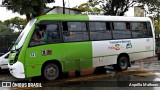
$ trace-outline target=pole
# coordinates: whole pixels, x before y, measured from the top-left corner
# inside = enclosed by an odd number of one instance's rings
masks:
[[[70,4],[69,0],[68,1],[68,7],[70,8]],[[69,15],[70,13],[70,9],[69,10]]]
[[[160,13],[158,9],[158,26],[160,24],[160,20],[159,13]],[[159,28],[160,30],[160,25]]]
[[[65,14],[65,2],[66,1],[62,0],[63,2],[63,14]]]
[[[159,34],[160,28],[160,16],[159,15],[160,11],[159,7],[160,8],[158,4],[158,13],[157,17],[158,21],[158,39],[159,37],[159,36],[160,32]],[[157,3],[160,4],[160,2]]]
[[[159,6],[158,4],[158,13],[157,18],[158,16],[158,31],[160,30],[160,26],[159,23],[160,25],[160,21],[159,14],[160,13],[159,9],[160,11]],[[158,57],[158,60],[160,60],[160,52],[159,41],[157,41],[158,43],[158,49],[157,53]],[[158,39],[159,37],[159,31],[158,33]],[[160,4],[160,2],[157,3]]]
[[[160,3],[159,1],[158,3],[158,24],[159,28],[158,28],[160,31],[160,18],[159,14],[160,12],[160,8],[159,10],[160,6],[159,7]]]

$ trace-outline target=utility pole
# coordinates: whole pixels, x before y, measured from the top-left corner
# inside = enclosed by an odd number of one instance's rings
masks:
[[[158,26],[159,24],[160,25],[160,18],[160,14],[159,16],[160,10],[159,12],[160,9],[158,9]],[[159,27],[160,30],[160,26]],[[159,8],[159,7],[158,6],[158,8]]]
[[[160,3],[159,1],[158,4],[158,16],[157,14],[158,22],[158,31],[160,31],[160,14],[159,16],[160,12],[160,8],[159,10],[160,6],[159,7]],[[159,33],[158,32],[158,34],[159,34]],[[159,38],[159,35],[158,36]]]
[[[158,9],[158,25],[159,25],[160,25],[160,20],[160,18],[159,13],[160,13]],[[160,28],[159,26],[159,30]]]
[[[63,14],[65,14],[65,2],[66,1],[62,0],[63,2]]]
[[[68,8],[70,8],[70,3],[69,0],[68,1]],[[69,10],[69,15],[70,13],[70,9]]]

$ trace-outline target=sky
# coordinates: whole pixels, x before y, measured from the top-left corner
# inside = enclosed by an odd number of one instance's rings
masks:
[[[13,13],[12,11],[8,10],[4,7],[0,7],[0,21],[2,21],[16,17],[26,18],[25,17],[25,15],[20,15],[17,13]],[[86,2],[89,0],[65,0],[66,4],[65,5],[66,7],[70,7],[71,8]],[[55,0],[55,3],[48,4],[47,6],[51,7],[56,6],[63,6],[62,1],[63,0]],[[129,8],[131,9],[125,14],[128,16],[133,16],[133,8]],[[3,0],[0,0],[0,6],[2,2],[2,1]]]

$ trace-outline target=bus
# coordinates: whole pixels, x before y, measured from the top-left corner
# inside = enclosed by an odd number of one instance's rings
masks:
[[[144,17],[134,17],[114,16],[92,15],[72,15],[64,14],[66,15],[58,14],[46,14],[48,15],[43,15],[36,18],[28,22],[28,23],[17,39],[12,48],[10,52],[9,61],[8,65],[10,72],[14,77],[19,78],[30,78],[38,76],[43,76],[47,80],[54,80],[58,78],[62,73],[72,71],[72,70],[79,71],[83,69],[103,67],[108,65],[112,65],[116,70],[122,71],[127,70],[127,68],[131,66],[131,62],[149,57],[155,56],[155,41],[154,28],[151,19]],[[34,37],[38,36],[38,34],[44,37],[40,40],[36,40]],[[45,29],[43,33],[44,34],[36,32],[43,32],[39,29],[43,26]]]

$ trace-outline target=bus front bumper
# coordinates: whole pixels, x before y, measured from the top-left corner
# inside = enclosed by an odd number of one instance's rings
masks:
[[[11,65],[8,64],[9,70],[12,75],[17,78],[22,78],[20,79],[25,78],[24,67],[24,66],[21,62],[17,61],[15,64]]]

